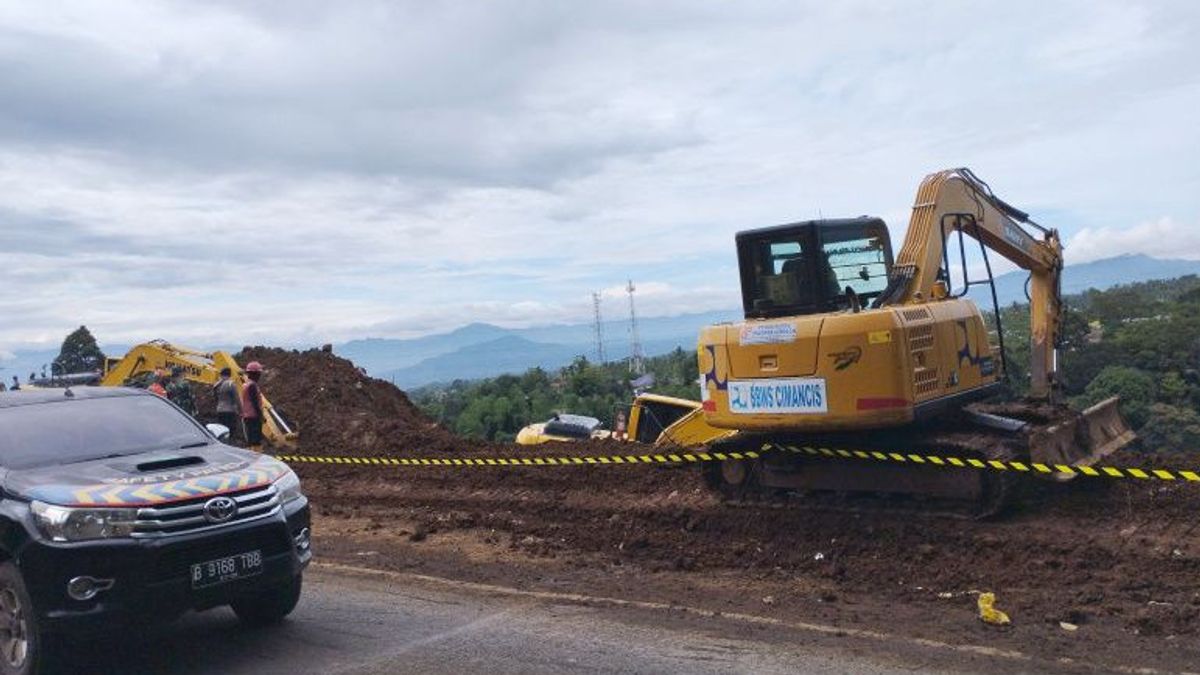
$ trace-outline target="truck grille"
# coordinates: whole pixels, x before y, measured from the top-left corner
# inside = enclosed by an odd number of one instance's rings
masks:
[[[230,525],[254,521],[278,514],[281,508],[275,485],[269,485],[264,488],[259,488],[221,495],[233,499],[237,505],[236,513],[229,519],[223,522],[213,522],[205,516],[205,506],[215,495],[209,495],[160,507],[139,508],[132,536],[136,538],[149,538],[191,533],[220,528]]]

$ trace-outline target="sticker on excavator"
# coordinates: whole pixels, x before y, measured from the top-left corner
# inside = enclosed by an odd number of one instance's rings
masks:
[[[791,323],[773,323],[771,324],[757,324],[745,325],[740,329],[739,338],[740,345],[778,344],[795,342],[797,335],[796,326]]]
[[[775,413],[827,413],[826,385],[825,380],[820,378],[777,378],[779,379],[733,380],[728,381],[729,406],[731,412],[736,414]]]
[[[873,331],[868,334],[868,340],[869,344],[887,344],[892,342],[892,336],[890,331],[884,330],[882,331]]]

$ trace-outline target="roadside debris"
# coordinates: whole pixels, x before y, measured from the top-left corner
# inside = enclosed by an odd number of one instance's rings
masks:
[[[990,592],[980,594],[977,602],[981,620],[992,625],[1006,625],[1011,623],[1009,616],[1004,612],[999,610],[994,607],[996,599],[995,594]]]

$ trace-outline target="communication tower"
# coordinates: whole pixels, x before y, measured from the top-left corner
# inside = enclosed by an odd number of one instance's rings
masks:
[[[592,296],[593,300],[594,314],[594,333],[597,362],[602,365],[607,361],[604,347],[601,308],[601,293],[597,292],[593,292]]]
[[[636,375],[641,375],[645,373],[644,364],[644,357],[638,329],[635,306],[634,295],[636,289],[631,279],[628,281],[626,289],[629,297],[630,315],[631,351],[630,364],[630,371]]]

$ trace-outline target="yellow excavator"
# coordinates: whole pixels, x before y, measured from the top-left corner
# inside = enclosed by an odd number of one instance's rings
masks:
[[[1090,464],[1133,441],[1113,398],[1078,414],[1060,402],[1056,364],[1063,314],[1060,281],[1063,265],[1060,235],[998,198],[987,184],[965,167],[929,174],[919,186],[904,244],[895,260],[885,222],[870,217],[802,222],[741,232],[736,238],[745,320],[703,328],[698,343],[704,417],[710,426],[739,432],[714,445],[727,449],[767,449],[760,459],[727,461],[706,466],[708,484],[736,500],[798,491],[900,493],[951,502],[975,517],[997,513],[1011,500],[1013,480],[1006,472],[912,466],[855,460],[805,459],[803,455],[769,450],[800,446],[950,455],[965,458],[1017,460],[1080,466]],[[1031,344],[1029,400],[986,404],[1005,389],[1006,356],[990,256],[999,255],[1029,273]],[[990,287],[996,323],[995,345],[977,305],[965,295],[974,287]],[[969,265],[965,235],[979,245],[979,260]]]
[[[231,371],[231,379],[241,388],[247,380],[243,370],[231,355],[222,351],[205,352],[174,345],[162,340],[156,340],[134,346],[123,358],[106,358],[99,386],[125,386],[134,385],[157,372],[171,373],[174,368],[181,368],[186,379],[192,382],[211,386],[219,381],[221,369],[228,367]],[[263,437],[274,446],[295,447],[300,434],[285,418],[281,412],[264,396],[262,402],[264,416]]]
[[[566,442],[594,439],[609,439],[649,444],[661,448],[684,448],[706,445],[736,433],[730,430],[714,428],[705,422],[699,401],[644,392],[637,395],[629,406],[622,406],[615,412],[613,430],[601,429],[599,420],[586,416],[558,414],[546,422],[527,425],[518,432],[514,442],[523,445],[536,445],[548,442]]]

